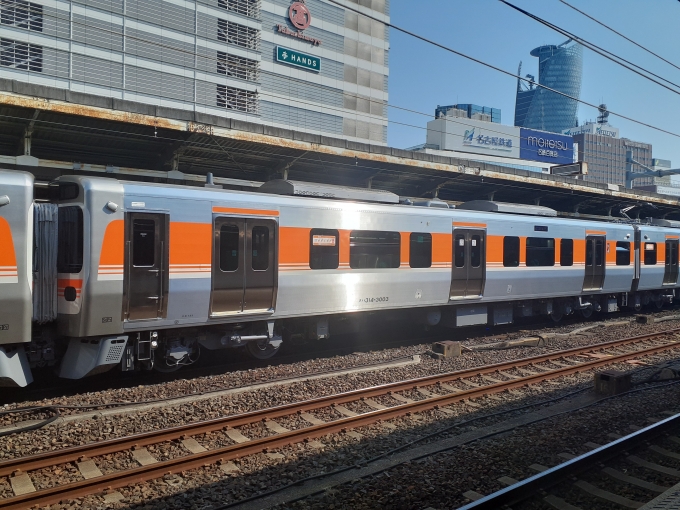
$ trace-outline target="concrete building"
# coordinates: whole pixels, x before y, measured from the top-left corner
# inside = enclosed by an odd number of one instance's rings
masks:
[[[467,158],[471,161],[483,162],[509,168],[548,173],[551,166],[570,163],[574,161],[573,155],[574,147],[570,136],[504,125],[492,121],[491,111],[496,112],[500,120],[500,110],[486,107],[487,114],[476,114],[478,118],[464,114],[467,110],[457,105],[453,107],[438,107],[435,112],[435,119],[428,122],[426,143],[410,149],[438,155],[447,155],[451,157]]]
[[[560,133],[564,130],[577,125],[578,101],[536,86],[534,75],[525,75],[532,81],[528,84],[519,78],[517,85],[515,115],[515,126]],[[559,45],[546,45],[531,50],[531,55],[539,59],[539,84],[578,99],[580,95],[582,78],[583,58],[582,46],[569,40]],[[517,75],[521,75],[522,62]]]
[[[615,184],[625,187],[627,171],[638,172],[644,172],[643,168],[627,160],[629,156],[639,163],[648,166],[652,166],[652,145],[646,143],[633,141],[626,138],[620,138],[618,129],[608,124],[587,123],[582,126],[563,132],[572,136],[574,143],[578,145],[578,160],[588,162],[588,174],[585,179],[592,182]],[[634,186],[641,186],[653,184],[653,177],[634,180]]]
[[[3,79],[34,85],[34,95],[41,97],[40,87],[67,90],[67,102],[97,107],[96,97],[113,98],[119,110],[145,114],[150,106],[224,117],[298,131],[384,145],[387,141],[387,117],[389,44],[388,31],[383,24],[324,0],[151,0],[1,0],[0,5],[0,72]],[[384,21],[389,21],[389,0],[342,0],[346,5]]]

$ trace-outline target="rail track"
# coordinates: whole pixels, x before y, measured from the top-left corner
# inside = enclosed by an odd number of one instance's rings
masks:
[[[680,347],[680,329],[667,331],[550,353],[534,357],[377,386],[171,428],[83,445],[0,462],[0,475],[11,484],[15,497],[0,499],[0,509],[24,509],[38,505],[43,506],[123,487],[220,462],[225,463],[231,460],[302,442],[311,441],[327,435],[347,432],[351,429],[423,411],[436,410],[449,414],[448,405],[494,394],[628,360],[658,353]],[[30,471],[50,469],[68,463],[75,463],[84,479],[35,490],[30,477]],[[103,475],[95,463],[98,456],[128,452],[140,466]],[[153,458],[145,447],[180,440],[187,454],[161,462]],[[207,450],[195,438],[208,433],[222,433],[232,444]],[[238,428],[262,424],[272,433],[265,437],[251,439],[240,432]],[[289,431],[274,420],[295,415],[309,425]],[[313,412],[331,407],[340,418],[326,422],[314,416]],[[370,411],[357,413],[344,406],[349,403],[359,403]],[[377,402],[379,396],[383,401],[391,399],[393,406]]]
[[[668,478],[676,481],[680,476],[680,469],[660,464],[652,457],[656,455],[676,461],[680,459],[680,414],[676,414],[654,424],[558,465],[460,508],[459,510],[492,510],[512,505],[513,509],[548,507],[559,509],[582,510],[567,499],[569,495],[591,497],[605,505],[612,504],[626,508],[639,508],[670,488]],[[631,492],[635,493],[635,499],[630,498]]]

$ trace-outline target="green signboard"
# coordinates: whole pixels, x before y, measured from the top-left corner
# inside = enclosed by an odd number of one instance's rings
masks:
[[[320,72],[320,58],[308,55],[297,51],[278,46],[276,48],[276,57],[278,62],[286,63],[317,72]]]

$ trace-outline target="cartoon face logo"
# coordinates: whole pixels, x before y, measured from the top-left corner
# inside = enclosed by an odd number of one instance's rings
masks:
[[[289,17],[292,24],[299,30],[304,30],[310,26],[312,19],[311,14],[307,6],[303,2],[299,1],[294,1],[296,2],[292,3],[289,9]]]

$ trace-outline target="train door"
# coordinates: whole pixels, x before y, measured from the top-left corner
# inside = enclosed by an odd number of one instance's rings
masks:
[[[598,290],[602,289],[605,276],[605,264],[606,236],[598,235],[586,235],[586,242],[585,267],[585,274],[583,287],[583,291]]]
[[[214,223],[214,235],[211,302],[211,315],[226,315],[247,312],[265,312],[274,309],[277,286],[276,221],[268,219],[217,217]]]
[[[665,267],[663,284],[668,285],[676,285],[678,278],[678,249],[679,241],[676,239],[666,239],[665,246]]]
[[[126,278],[125,305],[125,319],[130,320],[140,320],[161,318],[165,317],[167,308],[168,280],[168,248],[167,244],[168,234],[168,215],[155,213],[129,213],[127,218],[126,231],[125,271]]]
[[[478,297],[483,294],[485,279],[486,253],[486,231],[481,229],[465,229],[455,228],[453,232],[453,259],[452,278],[450,292],[450,298],[471,297]]]

